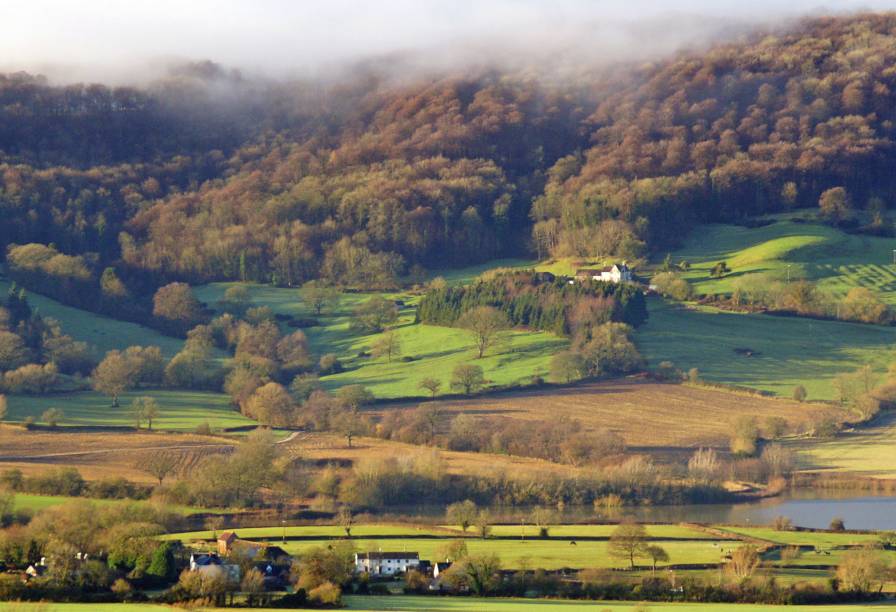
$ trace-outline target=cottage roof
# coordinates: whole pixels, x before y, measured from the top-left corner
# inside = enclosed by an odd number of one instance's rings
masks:
[[[218,541],[232,542],[238,539],[236,532],[230,531],[226,531],[221,533],[218,537]]]
[[[211,553],[201,553],[192,555],[191,561],[196,565],[204,566],[211,565],[221,565],[221,560],[217,554]]]
[[[419,553],[415,552],[367,552],[358,554],[358,559],[381,560],[419,560]]]

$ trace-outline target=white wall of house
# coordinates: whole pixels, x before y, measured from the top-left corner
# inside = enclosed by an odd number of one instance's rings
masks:
[[[369,559],[360,555],[356,555],[355,568],[357,573],[368,573],[374,575],[392,575],[402,572],[402,573],[419,566],[419,558],[403,558]]]

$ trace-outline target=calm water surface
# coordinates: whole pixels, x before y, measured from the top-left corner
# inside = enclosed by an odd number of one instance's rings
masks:
[[[799,490],[776,497],[749,503],[638,507],[626,507],[604,512],[596,512],[590,507],[568,507],[562,516],[565,522],[586,522],[590,520],[616,521],[625,518],[630,518],[643,522],[679,523],[684,522],[748,525],[770,525],[777,516],[786,516],[798,527],[826,529],[834,517],[843,519],[847,529],[885,531],[896,531],[896,496],[866,493]],[[444,517],[444,506],[424,506],[395,508],[396,514],[418,515],[430,517]],[[499,507],[493,509],[496,517],[504,521],[528,515],[531,509]]]
[[[721,523],[765,525],[770,523],[778,516],[786,516],[797,526],[812,528],[827,528],[832,518],[838,517],[844,520],[848,529],[874,530],[896,530],[896,496],[884,495],[837,493],[821,491],[799,491],[773,498],[751,503],[674,506],[622,509],[623,514],[643,521]]]

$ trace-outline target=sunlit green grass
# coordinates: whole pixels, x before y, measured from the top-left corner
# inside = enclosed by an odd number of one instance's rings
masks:
[[[45,509],[77,501],[86,501],[101,506],[128,504],[150,504],[154,502],[146,501],[120,500],[114,499],[100,499],[81,497],[73,497],[16,493],[14,497],[14,510],[19,511],[24,511],[35,513]],[[211,513],[224,512],[224,510],[219,510],[172,504],[164,504],[164,510],[181,514]]]
[[[239,528],[235,530],[241,538],[250,539],[278,539],[284,536],[290,537],[342,538],[345,534],[344,528],[337,525],[308,525],[306,526],[283,526]],[[440,537],[451,537],[451,530],[419,526],[409,526],[385,524],[371,524],[352,526],[352,534],[356,537],[370,537],[385,536],[408,537],[424,535],[432,535]],[[213,534],[210,530],[170,534],[165,538],[185,541],[211,538]]]
[[[763,227],[751,228],[729,225],[704,225],[692,232],[684,246],[672,254],[674,264],[686,260],[693,265],[683,276],[694,284],[696,292],[704,294],[726,294],[732,292],[737,279],[747,273],[766,272],[785,281],[789,272],[792,280],[804,278],[817,282],[820,288],[839,296],[845,295],[851,287],[860,286],[875,290],[888,303],[896,305],[896,267],[893,253],[896,243],[894,239],[847,234],[835,228],[814,223],[796,223],[785,219]],[[718,261],[726,261],[732,273],[720,279],[711,278],[709,271]]]
[[[809,399],[834,399],[833,379],[839,374],[853,371],[868,363],[881,375],[895,358],[896,328],[800,318],[726,312],[706,307],[685,307],[655,299],[649,299],[650,319],[636,333],[636,342],[652,368],[664,361],[670,361],[683,370],[697,367],[703,380],[765,390],[789,397],[797,384],[807,388]],[[736,348],[749,348],[755,352],[750,357],[734,352]]]
[[[618,612],[640,610],[647,610],[711,612],[761,612],[778,610],[790,612],[829,612],[885,610],[892,610],[892,606],[884,603],[843,606],[832,605],[790,606],[776,606],[752,604],[709,604],[646,602],[564,601],[541,599],[511,599],[497,598],[481,599],[466,597],[386,596],[363,597],[351,596],[345,598],[348,609],[357,611],[456,612],[514,612],[520,610],[538,612]]]
[[[595,537],[608,538],[619,526],[614,524],[603,524],[599,525],[553,525],[548,527],[550,538],[580,538]],[[705,531],[691,527],[675,525],[647,525],[645,528],[649,537],[653,539],[677,539],[712,540],[717,538]],[[494,525],[491,532],[493,535],[510,536],[518,536],[523,535],[530,537],[538,535],[538,528],[533,525]]]
[[[110,398],[95,392],[86,392],[37,396],[9,396],[7,421],[21,421],[30,415],[40,423],[41,414],[50,407],[60,408],[65,416],[61,426],[133,426],[134,422],[129,406],[134,397],[149,396],[155,398],[159,405],[159,416],[153,423],[153,428],[161,430],[193,430],[199,425],[207,422],[214,429],[256,424],[231,408],[229,397],[224,394],[198,391],[145,389],[132,391],[122,395],[119,400],[120,406],[116,408],[112,407]]]
[[[476,359],[472,334],[460,329],[414,323],[414,305],[420,298],[405,292],[373,294],[342,293],[337,307],[318,317],[302,302],[300,290],[248,284],[254,305],[268,305],[275,312],[293,316],[318,318],[322,325],[303,329],[316,356],[328,353],[335,353],[346,368],[344,372],[323,377],[322,382],[330,391],[351,384],[362,384],[369,388],[377,398],[396,398],[420,396],[428,393],[418,388],[424,378],[433,377],[443,381],[442,393],[450,392],[451,373],[456,365],[471,363],[482,366],[488,386],[512,386],[530,383],[534,375],[547,376],[551,356],[568,345],[568,340],[543,332],[516,330],[506,333],[502,343],[489,351],[483,359]],[[393,329],[401,344],[401,355],[390,362],[384,357],[362,356],[369,352],[380,334],[364,334],[351,329],[353,309],[374,295],[404,302],[399,320]],[[196,288],[197,295],[212,306],[219,300],[230,283],[216,283]]]
[[[777,606],[750,604],[706,604],[650,602],[646,604],[637,602],[573,601],[542,599],[476,598],[470,597],[408,596],[397,595],[393,596],[344,596],[345,609],[361,612],[513,612],[520,610],[538,612],[630,612],[645,610],[713,612],[764,612],[769,611],[796,612],[854,612],[892,610],[892,605],[884,603],[855,605]],[[167,606],[152,604],[88,604],[68,603],[30,604],[26,603],[0,604],[0,611],[21,612],[154,612],[172,609]],[[225,610],[216,608],[204,608],[210,611]]]
[[[628,566],[628,561],[612,557],[609,553],[607,540],[596,541],[569,539],[483,539],[471,538],[465,541],[470,554],[497,554],[506,568],[528,567],[545,569],[598,567],[607,568],[623,568]],[[689,541],[659,541],[668,553],[672,564],[718,563],[721,559],[722,551],[735,546],[736,542],[726,541],[717,544],[708,540]],[[425,559],[437,559],[437,551],[452,538],[414,538],[384,539],[353,537],[352,542],[358,551],[408,551],[417,552]],[[283,546],[289,553],[298,554],[312,547],[332,544],[332,538],[319,540],[287,541]],[[636,564],[649,565],[648,559],[637,559]]]
[[[462,537],[476,539],[473,528],[463,532],[460,527],[444,525],[440,526],[379,524],[361,524],[352,527],[352,535],[356,538],[364,538],[388,536],[401,537],[427,536],[450,539]],[[247,539],[258,538],[270,538],[293,537],[325,537],[340,538],[344,537],[344,529],[337,525],[308,525],[281,527],[276,526],[245,528],[238,529],[239,536]],[[554,538],[608,538],[618,526],[612,524],[600,525],[549,525],[549,537]],[[649,537],[656,540],[667,539],[712,540],[717,538],[702,530],[678,525],[647,525],[646,529]],[[525,525],[494,525],[491,529],[492,536],[515,537],[519,536],[531,538],[538,535],[538,528],[530,524]],[[212,538],[212,531],[203,531],[172,534],[168,538],[186,540]]]
[[[32,292],[27,292],[29,304],[43,316],[53,318],[59,321],[64,332],[77,340],[85,341],[96,348],[96,356],[101,358],[108,350],[123,349],[133,345],[148,346],[158,346],[166,357],[171,357],[181,349],[183,340],[167,336],[147,327],[133,323],[122,321],[64,305],[54,300]],[[11,284],[5,280],[0,280],[0,297],[5,298]]]
[[[830,440],[798,440],[791,443],[792,447],[800,452],[801,468],[826,472],[848,472],[876,478],[896,478],[896,414],[888,413],[880,416],[871,423],[841,434]]]
[[[779,544],[807,546],[814,546],[818,548],[827,548],[838,546],[858,545],[878,541],[879,535],[872,533],[863,533],[859,534],[803,531],[780,531],[766,527],[725,527],[724,530],[736,535],[751,537]]]
[[[499,555],[507,567],[535,567],[549,569],[568,567],[624,567],[628,562],[611,557],[608,551],[607,537],[616,529],[616,525],[556,525],[549,528],[549,539],[536,538],[537,532],[534,526],[495,525],[492,529],[492,538],[482,540],[471,529],[464,533],[458,527],[369,524],[353,526],[351,542],[358,551],[375,550],[406,551],[418,552],[423,559],[436,559],[438,549],[454,539],[463,538],[471,554],[492,553]],[[737,545],[736,541],[721,541],[700,530],[678,525],[647,525],[649,539],[663,546],[669,554],[671,564],[702,563],[718,563],[722,550]],[[236,530],[241,538],[278,541],[285,537],[287,543],[281,544],[288,552],[297,554],[316,546],[326,546],[345,538],[345,531],[339,525],[315,526],[249,528]],[[185,541],[211,538],[212,532],[206,531],[172,534],[165,538]],[[647,559],[638,559],[637,564],[648,565]],[[589,538],[605,538],[601,540],[589,540]]]

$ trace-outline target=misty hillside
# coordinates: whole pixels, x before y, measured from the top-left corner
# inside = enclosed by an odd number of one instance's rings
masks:
[[[412,83],[360,73],[348,84],[257,82],[204,63],[147,88],[53,87],[39,78],[20,74],[0,78],[0,243],[51,242],[62,252],[85,255],[84,264],[95,279],[106,265],[114,265],[129,278],[150,275],[196,281],[241,278],[295,285],[321,275],[360,285],[385,286],[417,265],[429,268],[521,254],[638,257],[676,245],[694,223],[817,204],[823,190],[843,185],[856,206],[864,206],[871,196],[892,196],[896,105],[896,14],[809,20],[788,34],[756,34],[751,41],[611,71],[583,70],[576,82],[558,83],[534,72],[451,74]]]

